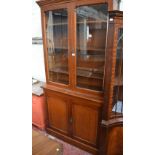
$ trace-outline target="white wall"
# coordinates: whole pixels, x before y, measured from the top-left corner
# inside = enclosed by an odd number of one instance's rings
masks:
[[[32,44],[32,77],[44,82],[46,82],[45,74],[44,63],[43,49],[43,45]],[[32,0],[32,37],[42,37],[41,26],[41,22],[40,9],[38,5],[36,4],[35,0]]]
[[[36,2],[34,1],[36,0],[32,0],[32,37],[42,37],[41,26],[41,16],[40,9]]]
[[[33,45],[32,48],[32,77],[44,82],[46,82],[45,76],[44,61],[43,50],[43,46],[41,45]]]

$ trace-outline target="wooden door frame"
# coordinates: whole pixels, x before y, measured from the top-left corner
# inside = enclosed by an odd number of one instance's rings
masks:
[[[76,36],[77,36],[76,32],[77,26],[76,19],[77,17],[76,12],[76,8],[81,6],[88,5],[103,4],[107,3],[107,0],[98,0],[94,1],[90,0],[85,0],[81,1],[76,1],[70,2],[73,4],[71,5],[70,3],[70,10],[72,14],[72,18],[69,18],[72,20],[71,23],[70,29],[72,29],[72,36],[70,36],[72,41],[72,48],[75,54],[74,58],[70,53],[71,57],[70,57],[72,61],[71,69],[72,71],[71,75],[72,79],[72,90],[75,91],[82,93],[89,94],[96,96],[98,98],[103,98],[104,92],[105,91],[97,91],[85,88],[81,88],[76,86],[77,81],[75,80],[77,80],[76,71],[76,51],[77,53],[76,48],[76,38],[77,40]],[[104,79],[105,75],[104,75],[103,80],[104,82]]]
[[[71,88],[71,83],[70,79],[71,81],[70,72],[70,65],[71,67],[70,62],[71,64],[70,59],[70,55],[71,51],[70,53],[71,47],[70,49],[70,44],[69,40],[70,36],[69,37],[70,32],[69,31],[70,31],[69,24],[70,26],[69,20],[70,22],[69,9],[70,8],[69,4],[59,4],[55,5],[43,6],[41,8],[41,13],[42,29],[43,42],[44,54],[45,69],[46,77],[46,83],[49,84],[53,84],[51,85],[63,88]],[[45,12],[48,11],[56,10],[60,10],[61,9],[66,9],[68,13],[68,61],[69,75],[69,83],[68,85],[56,82],[49,81],[49,75],[48,58],[47,42],[46,40],[47,36],[46,38],[46,26],[47,22]]]

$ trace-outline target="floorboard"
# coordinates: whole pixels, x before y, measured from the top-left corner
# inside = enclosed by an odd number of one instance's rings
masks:
[[[43,134],[36,131],[32,130],[32,155],[62,155],[62,144],[59,143],[55,141],[50,139],[46,136]]]

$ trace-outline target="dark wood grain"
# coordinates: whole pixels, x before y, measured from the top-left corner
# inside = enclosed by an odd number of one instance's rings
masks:
[[[123,126],[116,126],[109,129],[109,136],[108,145],[107,154],[110,155],[123,155]]]

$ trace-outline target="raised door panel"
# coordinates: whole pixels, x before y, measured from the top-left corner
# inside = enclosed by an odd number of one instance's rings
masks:
[[[97,136],[98,120],[98,110],[91,107],[84,106],[79,104],[74,104],[72,105],[73,129],[73,136],[78,139],[82,140],[91,144],[97,145],[96,144],[97,140]]]
[[[68,133],[68,101],[58,96],[54,96],[52,97],[48,97],[47,99],[48,109],[49,121],[49,125],[51,128],[59,130],[64,133]]]
[[[123,155],[123,126],[119,127],[121,126],[117,127],[114,127],[110,129],[109,130],[109,134],[108,147],[108,151],[107,155]]]

